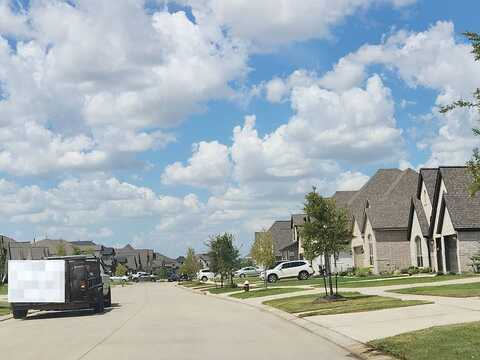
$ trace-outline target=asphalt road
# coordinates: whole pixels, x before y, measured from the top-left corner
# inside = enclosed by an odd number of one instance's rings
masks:
[[[103,359],[107,360],[138,359],[217,359],[221,360],[240,359],[271,359],[275,360],[290,359],[319,359],[332,360],[352,358],[346,351],[299,327],[268,313],[246,306],[208,296],[195,294],[170,284],[152,283],[113,288],[114,307],[102,315],[94,315],[90,311],[30,314],[26,320],[10,320],[0,323],[0,358],[10,360]]]

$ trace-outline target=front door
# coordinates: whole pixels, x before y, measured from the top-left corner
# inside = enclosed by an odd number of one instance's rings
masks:
[[[359,268],[364,266],[364,251],[362,246],[356,246],[358,247],[354,247],[354,267]]]
[[[446,264],[446,268],[447,272],[458,273],[459,269],[457,257],[457,242],[456,238],[449,236],[445,238],[445,244]]]
[[[441,245],[441,239],[439,238],[435,240],[436,248],[437,267],[437,271],[438,273],[442,273],[444,272],[443,265],[443,259]]]

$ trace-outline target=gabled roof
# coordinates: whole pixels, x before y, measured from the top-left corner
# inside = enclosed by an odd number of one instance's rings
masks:
[[[367,201],[371,203],[382,198],[402,174],[402,171],[398,169],[379,169],[369,180],[366,184],[351,197],[347,204],[353,217],[358,223],[360,227],[363,222]]]
[[[413,210],[416,212],[422,233],[425,237],[429,235],[429,226],[425,212],[420,200],[416,198],[413,198],[412,201]]]
[[[480,193],[478,193],[472,198],[469,193],[469,187],[473,180],[473,178],[467,167],[463,166],[451,167],[439,167],[440,177],[444,182],[446,190],[445,198],[445,203],[451,218],[454,228],[459,229],[465,229],[480,228]]]
[[[272,225],[267,231],[271,233],[274,246],[274,250],[276,255],[281,255],[281,249],[288,245],[292,244],[292,236],[291,221],[285,220],[287,221],[275,221]]]
[[[435,194],[435,189],[437,178],[438,172],[438,168],[424,168],[420,169],[420,174],[423,181],[427,190],[427,193],[429,197],[431,202],[433,202]]]
[[[332,197],[335,201],[336,205],[340,207],[347,207],[348,203],[353,196],[358,192],[356,191],[336,191]]]
[[[293,227],[294,226],[303,225],[306,221],[306,214],[293,214],[292,213],[290,223],[292,229]]]
[[[402,171],[400,175],[388,188],[381,198],[374,200],[368,199],[369,207],[365,209],[365,213],[374,229],[406,229],[409,225],[409,219],[412,197],[414,197],[417,190],[418,182],[418,173],[411,169],[407,169]]]

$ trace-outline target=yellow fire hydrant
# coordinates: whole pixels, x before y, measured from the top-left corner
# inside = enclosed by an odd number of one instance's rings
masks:
[[[245,292],[248,292],[250,289],[250,285],[248,280],[247,279],[244,283],[243,288]]]

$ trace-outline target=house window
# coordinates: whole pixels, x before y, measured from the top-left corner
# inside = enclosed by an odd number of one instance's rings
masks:
[[[373,243],[371,234],[368,235],[369,253],[369,260],[370,266],[373,266],[374,264],[373,244]]]
[[[421,239],[418,235],[415,239],[416,252],[417,260],[417,267],[423,267],[423,259],[422,252]]]

